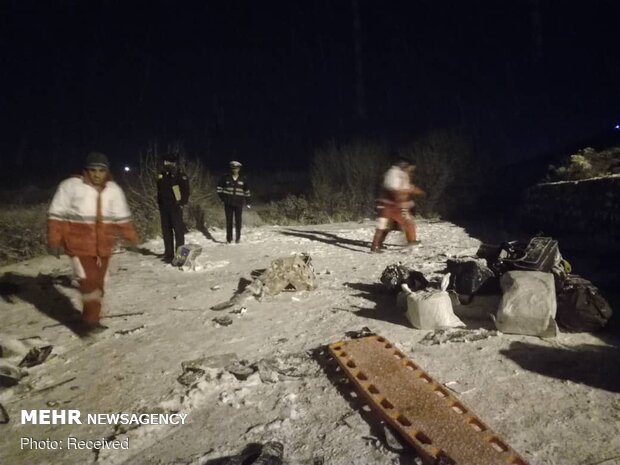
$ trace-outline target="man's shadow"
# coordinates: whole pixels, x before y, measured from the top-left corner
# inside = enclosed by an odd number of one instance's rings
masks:
[[[519,341],[510,343],[509,348],[499,351],[502,355],[518,364],[521,368],[544,376],[572,382],[606,390],[611,392],[620,393],[620,366],[617,362],[620,358],[620,350],[617,345],[599,346],[585,344],[572,348],[546,347]]]
[[[371,243],[372,242],[345,238],[331,233],[320,231],[308,231],[293,229],[288,229],[290,230],[281,231],[280,234],[308,239],[308,240],[321,242],[339,247],[358,252],[367,253],[371,247]],[[360,247],[364,250],[362,250],[354,247]]]
[[[146,256],[155,256],[157,257],[161,254],[158,254],[144,247],[135,247],[137,248],[130,250],[141,255]]]
[[[396,294],[388,291],[385,286],[379,283],[361,283],[363,282],[352,283],[346,282],[345,285],[358,291],[354,296],[363,298],[371,302],[375,306],[371,307],[361,307],[357,306],[358,310],[353,312],[357,316],[390,322],[390,323],[402,325],[409,327],[410,325],[403,311],[397,308]]]
[[[36,276],[31,276],[10,272],[0,276],[0,297],[5,303],[14,304],[17,298],[31,304],[40,312],[68,328],[77,335],[81,337],[85,336],[84,332],[80,325],[81,321],[81,312],[75,308],[71,300],[57,289],[56,285],[71,287],[71,277],[67,275],[50,275],[40,274]]]
[[[208,229],[206,218],[206,213],[202,208],[194,206],[195,207],[190,207],[190,212],[194,219],[195,223],[196,229],[205,236],[205,238],[215,243],[223,243],[226,241],[219,241],[212,235]]]

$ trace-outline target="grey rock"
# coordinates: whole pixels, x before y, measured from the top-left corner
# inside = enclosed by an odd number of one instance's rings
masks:
[[[274,366],[273,362],[266,360],[262,360],[257,363],[257,367],[261,381],[264,383],[275,383],[279,381],[279,376],[276,370],[277,366]]]
[[[185,372],[177,378],[178,382],[186,386],[190,386],[196,383],[201,377],[205,375],[205,371],[200,369],[196,370],[191,370]]]
[[[256,371],[256,367],[248,366],[246,361],[239,361],[241,362],[236,362],[226,367],[225,369],[232,374],[239,380],[245,380]]]

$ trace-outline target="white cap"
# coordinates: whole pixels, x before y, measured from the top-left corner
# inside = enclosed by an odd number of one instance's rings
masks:
[[[240,162],[236,161],[232,161],[229,163],[231,167],[242,167],[242,164]]]

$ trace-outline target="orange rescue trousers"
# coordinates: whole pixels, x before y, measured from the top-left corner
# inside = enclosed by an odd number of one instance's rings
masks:
[[[393,205],[389,205],[379,209],[379,216],[377,220],[377,228],[373,240],[371,250],[377,250],[382,246],[384,241],[391,229],[390,226],[394,222],[398,224],[405,234],[408,243],[416,241],[417,236],[416,225],[412,215],[408,209],[402,208]]]
[[[99,323],[104,293],[104,284],[109,262],[109,257],[87,257],[81,256],[77,258],[82,269],[82,273],[78,273],[80,279],[79,283],[83,306],[82,319],[83,322],[90,325]]]

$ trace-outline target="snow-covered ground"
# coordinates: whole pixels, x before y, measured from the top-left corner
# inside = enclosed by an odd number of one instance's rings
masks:
[[[399,454],[386,448],[378,422],[346,394],[348,388],[339,381],[317,349],[346,337],[345,333],[366,327],[386,337],[439,381],[454,390],[463,401],[533,465],[608,465],[620,463],[620,355],[617,342],[588,334],[561,334],[554,340],[500,334],[473,342],[424,343],[429,331],[415,330],[395,307],[395,297],[377,292],[378,277],[387,265],[399,261],[436,278],[448,257],[474,255],[480,242],[459,227],[446,222],[419,222],[422,245],[412,250],[401,248],[402,235],[391,234],[386,254],[368,254],[374,223],[368,222],[296,227],[261,227],[245,230],[241,244],[231,245],[208,240],[198,233],[189,234],[186,241],[204,246],[195,272],[184,272],[162,263],[154,254],[162,251],[160,240],[147,243],[141,253],[124,251],[113,256],[106,298],[107,332],[82,340],[57,321],[70,303],[79,306],[79,295],[64,276],[70,273],[68,258],[42,257],[0,269],[18,287],[15,299],[5,287],[0,305],[0,322],[5,360],[18,362],[31,345],[53,344],[53,354],[42,364],[32,368],[16,387],[0,388],[0,401],[12,419],[0,428],[0,464],[91,464],[186,464],[223,463],[216,459],[237,454],[248,444],[276,440],[284,443],[285,464],[415,464],[412,453]],[[319,281],[317,290],[282,294],[258,301],[252,299],[218,313],[208,308],[231,297],[242,278],[250,279],[250,271],[267,267],[272,259],[303,251],[311,256]],[[179,412],[188,414],[185,426],[145,425],[132,429],[103,425],[20,425],[21,409],[77,409],[86,413]],[[92,450],[21,450],[21,437],[65,441],[70,435],[82,439],[129,438],[129,450],[102,450],[97,456]],[[203,375],[188,387],[176,380],[183,372],[181,362],[202,358]],[[236,359],[256,363],[260,370],[243,381],[224,369]],[[231,326],[219,326],[213,319],[226,314],[233,318]],[[490,321],[473,321],[470,328],[492,327]],[[222,230],[211,231],[216,240],[223,241]]]

